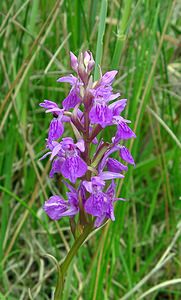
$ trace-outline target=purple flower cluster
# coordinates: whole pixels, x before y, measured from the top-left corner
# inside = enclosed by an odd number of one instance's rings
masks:
[[[83,226],[91,220],[94,220],[95,227],[99,227],[108,219],[114,220],[114,202],[118,200],[125,200],[121,198],[116,198],[116,187],[114,179],[124,177],[123,172],[127,170],[126,163],[134,165],[134,160],[128,149],[119,143],[125,140],[136,137],[135,134],[128,125],[130,121],[123,118],[120,114],[125,108],[128,99],[115,100],[121,95],[113,92],[112,84],[118,71],[110,71],[101,76],[99,80],[94,82],[91,73],[93,71],[95,63],[91,51],[86,51],[77,58],[72,52],[70,55],[71,66],[76,74],[76,78],[73,74],[59,78],[57,81],[61,83],[69,83],[71,87],[69,94],[62,102],[62,109],[54,102],[47,100],[40,104],[46,111],[46,113],[51,113],[53,117],[50,123],[46,146],[48,151],[42,158],[42,159],[49,155],[52,162],[50,174],[51,179],[57,173],[62,175],[67,181],[62,180],[69,190],[67,193],[67,200],[58,195],[51,196],[44,204],[44,210],[51,219],[57,220],[65,216],[72,218],[79,214],[79,223]],[[115,136],[110,139],[110,141],[98,140],[99,133],[107,126],[115,126],[117,127]],[[75,140],[71,137],[62,137],[64,133],[64,127],[67,123],[70,125],[75,136]],[[122,162],[111,157],[114,152],[118,152]],[[91,156],[91,148],[95,148],[94,154]]]

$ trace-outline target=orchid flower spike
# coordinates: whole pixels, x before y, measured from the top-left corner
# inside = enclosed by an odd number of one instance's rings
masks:
[[[94,227],[100,227],[109,219],[115,221],[114,210],[114,203],[119,200],[126,200],[122,198],[116,198],[116,186],[115,179],[123,180],[124,174],[128,169],[127,164],[135,165],[134,160],[128,148],[123,145],[124,141],[137,137],[130,126],[130,121],[126,119],[121,115],[125,108],[127,103],[127,99],[120,99],[120,92],[113,92],[113,83],[117,74],[117,70],[108,71],[100,77],[98,81],[94,82],[92,74],[95,64],[92,53],[89,50],[79,54],[79,58],[70,51],[70,65],[75,75],[70,74],[62,77],[57,80],[58,84],[67,83],[70,85],[70,91],[67,96],[58,103],[48,100],[44,100],[40,105],[46,112],[51,114],[53,118],[50,122],[46,144],[47,153],[41,158],[43,159],[49,155],[51,163],[50,178],[58,176],[62,183],[68,190],[65,198],[60,194],[51,196],[46,201],[43,207],[46,214],[53,220],[58,220],[64,217],[68,217],[78,225],[84,227],[90,222],[94,223]],[[109,140],[99,139],[99,133],[107,127],[116,127],[115,136],[111,136]],[[114,153],[119,153],[119,160],[113,157]],[[70,137],[65,135],[70,132]],[[69,127],[69,131],[65,130]]]

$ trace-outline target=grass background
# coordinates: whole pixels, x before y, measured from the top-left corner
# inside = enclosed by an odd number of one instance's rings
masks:
[[[132,120],[132,127],[136,131],[137,139],[127,144],[131,150],[136,162],[136,168],[130,167],[123,184],[118,182],[118,194],[130,201],[116,205],[116,222],[110,223],[97,233],[83,246],[68,272],[64,295],[64,299],[83,299],[88,300],[105,299],[181,299],[181,239],[180,210],[181,206],[180,141],[180,125],[181,101],[179,88],[181,75],[180,44],[179,1],[169,0],[123,0],[102,1],[92,0],[26,0],[1,0],[0,5],[0,73],[1,97],[0,108],[0,243],[0,300],[51,299],[56,280],[56,269],[51,260],[43,255],[48,252],[61,262],[73,241],[69,229],[68,219],[57,222],[50,221],[41,209],[43,203],[48,196],[58,190],[64,194],[64,186],[48,178],[49,162],[38,160],[44,151],[45,140],[50,119],[37,105],[46,98],[61,103],[68,91],[69,86],[57,84],[56,79],[62,74],[69,73],[69,50],[77,54],[82,50],[90,49],[96,58],[96,62],[101,64],[103,71],[114,69],[120,70],[113,88],[129,100],[125,116]],[[110,138],[112,134],[110,130],[105,132],[105,138]]]

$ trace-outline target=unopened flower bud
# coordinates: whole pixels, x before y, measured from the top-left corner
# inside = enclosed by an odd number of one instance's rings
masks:
[[[78,68],[78,60],[76,56],[71,52],[70,53],[70,63],[73,70],[77,72]]]
[[[86,71],[85,65],[84,64],[84,60],[83,53],[80,53],[78,64],[78,74],[81,79],[85,85],[86,83],[87,85],[88,79],[88,75]]]
[[[89,51],[85,51],[84,54],[84,63],[87,73],[90,74],[90,73],[93,69],[95,64],[95,62],[93,58],[92,53]]]

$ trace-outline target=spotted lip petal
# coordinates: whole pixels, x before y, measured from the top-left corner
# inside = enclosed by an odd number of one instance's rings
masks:
[[[81,98],[78,96],[79,92],[79,89],[75,87],[76,88],[72,88],[68,96],[63,100],[62,104],[64,109],[68,110],[75,107],[77,104],[81,102]]]
[[[87,165],[77,154],[77,156],[66,158],[63,162],[61,168],[61,172],[64,177],[68,179],[73,183],[75,183],[77,178],[79,178],[83,176],[86,173],[87,169]]]
[[[86,212],[94,216],[99,217],[100,217],[108,211],[110,203],[110,200],[106,194],[102,192],[99,192],[99,193],[91,195],[86,201],[84,207]]]
[[[50,173],[50,177],[53,177],[55,173],[61,173],[64,177],[68,179],[73,183],[75,183],[77,178],[81,177],[86,173],[87,169],[87,165],[83,159],[79,156],[80,152],[83,152],[85,149],[84,142],[81,138],[75,145],[73,139],[69,137],[65,137],[67,138],[62,138],[62,142],[58,143],[53,142],[53,146],[49,141],[48,145],[51,146],[51,155],[50,160],[54,159]]]
[[[50,172],[49,175],[50,178],[53,178],[55,173],[60,174],[61,172],[62,163],[64,160],[64,158],[59,158],[55,159],[52,163],[52,167]]]
[[[81,83],[76,77],[71,74],[70,75],[62,77],[57,80],[57,82],[64,83],[69,83],[72,87],[67,97],[63,100],[62,104],[64,109],[68,110],[75,107],[77,104],[81,102],[79,86],[82,85],[82,81]]]
[[[87,213],[92,215],[96,217],[96,219],[94,225],[95,227],[99,227],[103,223],[105,218],[109,218],[113,219],[112,216],[114,214],[110,214],[110,212],[113,212],[113,202],[111,198],[110,198],[108,194],[101,191],[94,193],[87,199],[85,203],[84,208]]]
[[[120,140],[127,140],[131,138],[136,138],[136,135],[135,134],[126,123],[127,122],[120,122],[117,127],[117,130],[114,142],[117,143],[119,143]]]
[[[49,129],[48,139],[51,143],[54,139],[55,140],[59,139],[62,135],[64,131],[64,127],[62,121],[61,123],[61,119],[57,118],[55,118],[51,121]]]
[[[114,213],[113,203],[118,200],[115,197],[115,189],[116,185],[112,179],[112,183],[108,187],[106,192],[103,191],[105,186],[105,183],[101,175],[98,176],[96,176],[92,177],[91,181],[84,181],[83,184],[88,192],[90,193],[90,197],[85,201],[84,208],[87,213],[92,215],[96,217],[95,221],[94,226],[97,227],[101,226],[105,219],[109,218],[114,221],[115,220]]]
[[[92,124],[100,124],[103,128],[110,124],[112,121],[112,116],[113,118],[112,112],[109,108],[108,106],[103,103],[98,103],[94,106],[93,106],[89,114],[90,119]]]

